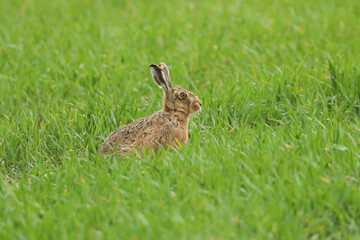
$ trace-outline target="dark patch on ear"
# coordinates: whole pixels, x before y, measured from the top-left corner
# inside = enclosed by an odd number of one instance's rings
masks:
[[[190,133],[188,133],[188,139],[190,139]]]

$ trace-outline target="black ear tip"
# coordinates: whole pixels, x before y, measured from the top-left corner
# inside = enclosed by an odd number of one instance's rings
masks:
[[[149,68],[153,67],[154,68],[160,68],[155,64],[151,64],[150,63]]]

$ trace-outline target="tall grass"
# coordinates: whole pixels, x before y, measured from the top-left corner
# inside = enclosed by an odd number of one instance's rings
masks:
[[[360,2],[354,0],[266,1],[118,1],[108,0],[84,1],[0,0],[0,199],[0,239],[170,239],[357,239],[360,234],[360,186],[359,182],[360,106],[360,42],[359,38]],[[195,92],[203,102],[203,110],[190,119],[190,142],[180,149],[140,159],[133,155],[121,160],[115,158],[105,159],[97,155],[97,148],[108,135],[119,127],[160,109],[162,93],[155,85],[148,70],[148,64],[164,61],[169,65],[173,83]]]

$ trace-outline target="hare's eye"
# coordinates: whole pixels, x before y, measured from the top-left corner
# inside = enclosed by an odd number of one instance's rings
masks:
[[[183,98],[183,99],[187,97],[187,93],[183,92],[181,94],[180,92],[180,97]]]

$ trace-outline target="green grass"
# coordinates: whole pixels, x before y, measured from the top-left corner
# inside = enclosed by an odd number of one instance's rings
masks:
[[[90,1],[0,0],[0,239],[319,239],[358,239],[360,235],[360,37],[360,2],[356,0],[318,0],[296,1],[285,0],[201,1]],[[169,65],[173,83],[193,91],[203,101],[203,110],[192,117],[189,125],[191,137],[188,144],[181,149],[152,157],[148,155],[141,159],[131,156],[123,160],[100,158],[95,152],[105,138],[120,126],[160,109],[162,93],[151,78],[147,65],[162,61]]]

